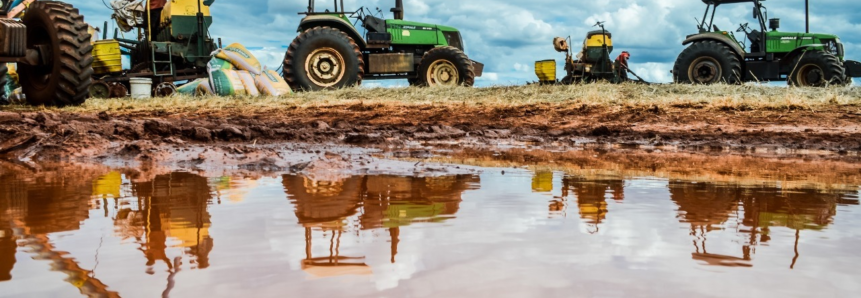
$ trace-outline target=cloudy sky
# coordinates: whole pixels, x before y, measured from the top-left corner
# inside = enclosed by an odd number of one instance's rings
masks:
[[[634,70],[648,81],[665,82],[671,79],[670,69],[677,55],[683,48],[680,44],[686,34],[696,33],[696,18],[701,18],[706,6],[699,0],[533,0],[529,1],[497,0],[444,1],[404,0],[407,20],[454,26],[463,32],[467,54],[473,59],[485,63],[485,75],[476,83],[481,86],[519,84],[534,80],[533,61],[554,58],[561,62],[563,54],[554,52],[551,43],[554,36],[570,36],[577,42],[598,21],[605,21],[607,30],[613,32],[616,51],[626,50],[632,53],[631,63]],[[263,64],[277,68],[289,43],[295,38],[297,25],[301,18],[297,13],[306,9],[307,0],[216,0],[211,10],[215,20],[210,34],[222,38],[225,44],[239,42],[253,50]],[[811,0],[811,32],[837,33],[846,44],[847,59],[861,59],[861,10],[861,4],[856,0]],[[804,31],[804,0],[765,1],[771,17],[781,18],[781,31]],[[742,23],[756,23],[752,17],[750,4],[735,4],[721,7],[715,22],[721,29],[734,31]],[[109,20],[110,12],[101,1],[67,0],[81,9],[87,21],[94,25]],[[362,6],[382,9],[387,19],[392,17],[389,8],[394,6],[394,0],[344,0],[347,10],[357,9]],[[317,9],[331,7],[332,1],[317,1]]]

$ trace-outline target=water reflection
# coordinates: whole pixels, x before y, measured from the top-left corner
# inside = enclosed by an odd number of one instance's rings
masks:
[[[477,188],[480,179],[473,175],[459,175],[424,178],[380,175],[364,176],[354,176],[334,181],[319,181],[308,177],[296,175],[282,175],[282,182],[288,197],[295,207],[295,213],[299,223],[305,228],[306,258],[302,264],[302,269],[317,277],[353,274],[371,274],[371,269],[363,262],[364,256],[340,256],[342,233],[355,230],[387,229],[390,243],[390,262],[395,264],[397,253],[401,227],[418,222],[440,222],[453,217],[459,208],[463,191]],[[313,228],[330,235],[328,257],[313,257],[312,246]],[[354,223],[350,222],[351,217],[355,219]]]
[[[797,246],[802,230],[821,230],[833,222],[838,205],[858,205],[857,191],[833,191],[825,192],[807,189],[797,190],[785,190],[771,186],[746,186],[675,181],[669,181],[670,199],[678,205],[679,217],[681,222],[689,224],[694,247],[693,259],[708,265],[727,266],[753,266],[751,261],[757,245],[768,243],[771,238],[770,232],[773,227],[785,227],[796,231],[795,248],[795,255],[789,268],[793,268],[799,256]],[[733,228],[741,240],[740,252],[734,255],[708,253],[707,239],[710,232],[727,230]]]
[[[589,227],[590,233],[597,233],[600,229],[600,225],[606,218],[609,211],[607,200],[612,200],[620,204],[625,198],[624,191],[625,181],[619,178],[603,177],[595,177],[589,178],[584,176],[570,175],[563,175],[562,181],[561,195],[550,201],[549,209],[551,216],[556,215],[567,217],[569,200],[574,199],[576,203],[577,211],[581,218]],[[536,190],[536,181],[541,181],[545,185],[552,185],[552,173],[537,172],[533,179],[533,190]],[[548,186],[543,186],[542,189],[553,189]]]
[[[194,268],[204,269],[210,266],[208,254],[213,250],[214,242],[208,233],[211,224],[207,206],[212,196],[207,178],[188,173],[171,173],[173,174],[156,176],[154,180],[132,184],[133,194],[136,199],[138,208],[125,208],[119,211],[115,221],[117,232],[124,237],[133,237],[141,244],[140,249],[147,259],[148,273],[154,272],[152,266],[161,261],[169,270],[173,270],[178,260],[171,260],[166,253],[168,237],[181,242],[178,246],[183,248]]]
[[[0,281],[12,279],[11,272],[17,262],[16,257],[17,246],[22,246],[32,252],[33,259],[49,262],[53,271],[63,272],[66,276],[65,281],[76,287],[80,293],[87,296],[114,297],[118,294],[108,290],[108,287],[89,270],[82,268],[74,257],[67,256],[67,252],[56,250],[46,234],[78,230],[81,223],[89,217],[88,210],[95,207],[90,200],[92,189],[88,182],[68,177],[61,172],[55,175],[24,177],[5,172],[0,175],[0,184],[3,190],[0,194],[0,245]]]
[[[791,269],[807,274],[838,268],[832,273],[843,278],[859,277],[842,266],[860,261],[850,249],[858,238],[853,229],[861,220],[854,212],[859,204],[857,187],[844,185],[832,188],[785,187],[777,183],[719,183],[676,179],[638,178],[581,172],[510,170],[505,174],[490,170],[480,175],[445,175],[429,177],[361,175],[321,180],[292,173],[234,184],[231,177],[210,178],[183,172],[143,177],[132,172],[62,173],[0,172],[0,289],[19,288],[35,291],[34,282],[64,283],[41,296],[67,296],[71,291],[92,297],[155,296],[219,295],[221,287],[234,290],[225,296],[262,296],[297,289],[296,296],[341,297],[333,288],[356,289],[356,296],[409,296],[419,282],[444,287],[467,280],[459,290],[500,288],[518,281],[526,289],[573,288],[581,284],[565,284],[563,277],[584,282],[641,279],[643,274],[663,275],[649,282],[673,284],[668,276],[697,275],[701,281],[729,275],[709,275],[730,272],[733,277],[754,280],[753,276],[792,285],[788,277],[774,272]],[[624,293],[648,296],[662,292],[634,282],[650,291]],[[344,287],[330,287],[334,280]]]

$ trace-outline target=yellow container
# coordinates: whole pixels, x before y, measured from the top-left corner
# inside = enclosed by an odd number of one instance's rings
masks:
[[[95,74],[102,74],[120,72],[122,71],[122,55],[119,43],[117,40],[101,40],[93,43],[93,55],[94,59],[93,66]]]
[[[608,47],[612,47],[613,43],[609,33],[607,35],[598,33],[588,37],[584,43],[587,48],[594,47],[603,47],[605,40]]]
[[[535,72],[538,77],[540,81],[545,82],[556,81],[556,60],[544,60],[542,61],[537,61],[535,64]]]

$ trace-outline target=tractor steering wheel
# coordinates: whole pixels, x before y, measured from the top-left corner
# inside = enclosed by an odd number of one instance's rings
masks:
[[[750,32],[749,23],[743,23],[745,24],[741,24],[739,28],[735,31],[738,32],[744,32],[745,34],[749,34]]]

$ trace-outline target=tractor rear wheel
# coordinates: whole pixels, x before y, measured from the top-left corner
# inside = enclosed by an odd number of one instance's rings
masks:
[[[22,20],[23,24],[27,26],[27,48],[32,49],[45,46],[50,53],[48,64],[36,65],[19,64],[19,80],[27,100],[31,105],[48,105],[61,106],[82,104],[89,95],[89,88],[92,83],[93,70],[92,65],[93,61],[91,39],[87,25],[78,10],[66,3],[51,1],[36,1],[30,5]]]
[[[792,65],[792,71],[788,78],[790,86],[809,87],[824,87],[830,85],[843,85],[845,81],[845,70],[842,64],[838,58],[832,54],[822,51],[809,51],[804,53],[795,60]]]
[[[283,64],[283,76],[286,82],[295,90],[314,91],[326,89],[334,89],[348,87],[361,84],[364,72],[364,63],[363,56],[357,43],[345,33],[337,29],[326,27],[317,27],[305,31],[295,38],[287,50]]]
[[[727,45],[714,41],[708,40],[693,43],[680,54],[676,61],[673,69],[674,81],[678,83],[701,84],[713,84],[723,82],[731,84],[737,83],[741,81],[741,63],[739,57]]]
[[[0,63],[0,105],[6,105],[10,103],[9,98],[10,94],[6,94],[5,87],[7,83],[7,79],[8,67],[6,63]]]
[[[463,86],[470,87],[474,85],[475,76],[473,64],[464,53],[460,49],[449,46],[445,46],[432,49],[425,53],[422,59],[419,69],[419,83],[424,86]]]

